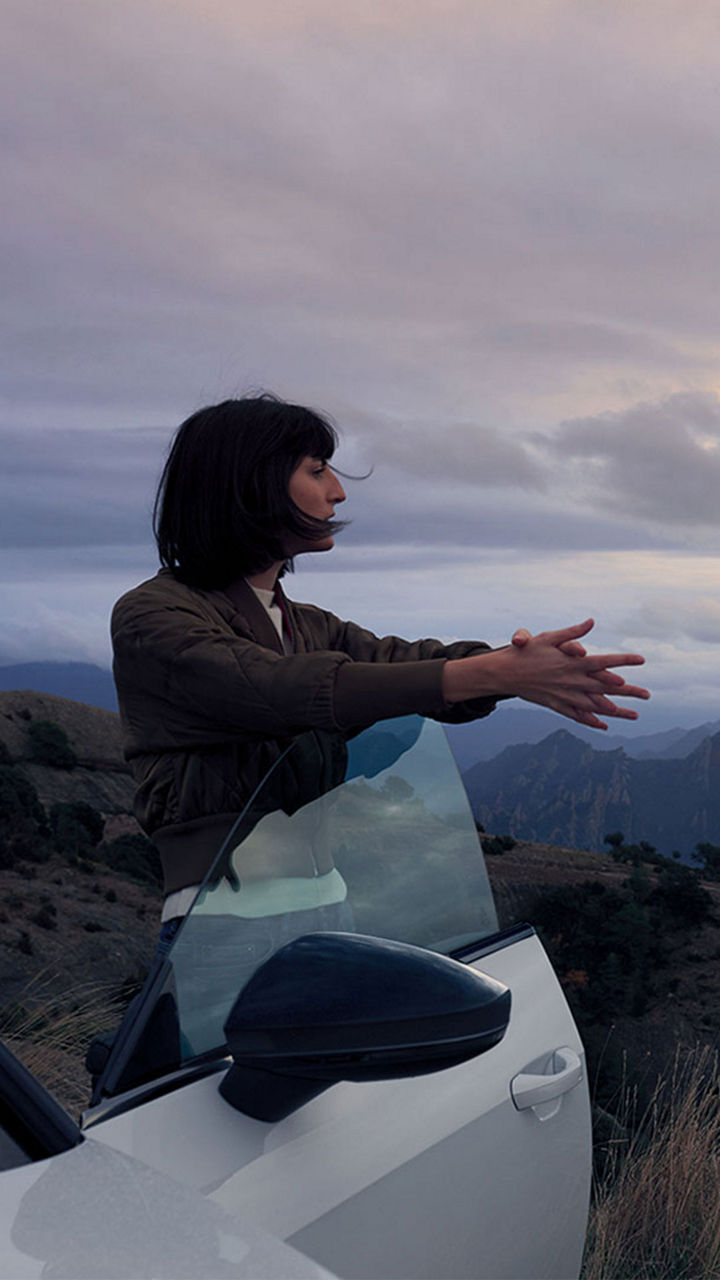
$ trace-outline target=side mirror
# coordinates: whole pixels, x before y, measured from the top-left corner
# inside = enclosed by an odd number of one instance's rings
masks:
[[[278,950],[253,976],[236,1000],[224,1027],[234,1063],[219,1086],[222,1096],[237,1109],[259,1120],[278,1121],[339,1080],[364,1081],[414,1076],[451,1067],[489,1050],[503,1038],[510,1018],[511,993],[503,984],[447,957],[407,944],[354,934],[319,933],[298,937]]]

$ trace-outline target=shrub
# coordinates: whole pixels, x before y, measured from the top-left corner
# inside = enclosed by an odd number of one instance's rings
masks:
[[[40,908],[30,919],[35,924],[47,930],[53,930],[57,928],[57,921],[56,917],[57,913],[55,907],[49,904],[44,904]]]
[[[0,763],[0,825],[10,824],[15,826],[19,818],[29,819],[38,828],[47,829],[47,819],[45,811],[39,800],[34,786],[21,770],[12,765]]]
[[[70,770],[77,764],[77,758],[69,743],[66,732],[59,725],[51,721],[34,721],[28,726],[29,752],[30,758],[33,762],[57,768]]]
[[[615,861],[630,863],[635,867],[645,863],[655,866],[662,866],[667,860],[663,855],[658,853],[655,847],[645,840],[641,840],[637,843],[626,843],[622,832],[616,831],[605,835],[602,842],[609,846],[611,854]]]
[[[137,834],[128,834],[117,837],[114,841],[101,844],[97,849],[95,857],[117,873],[146,884],[161,888],[163,884],[163,874],[159,856],[153,843],[147,837]]]
[[[483,851],[485,855],[497,856],[501,855],[515,847],[517,842],[514,838],[508,835],[496,836],[486,836],[481,841]]]
[[[709,842],[698,842],[691,856],[693,861],[701,863],[705,876],[714,879],[720,878],[720,847]]]
[[[530,905],[528,914],[537,926],[575,1012],[582,1022],[609,1022],[621,1014],[641,1012],[651,992],[647,976],[662,958],[662,945],[650,906],[626,891],[607,887],[598,881],[587,881],[579,885],[560,886],[548,892],[540,892]],[[567,981],[567,974],[584,973],[587,979],[581,986]]]
[[[0,763],[0,869],[14,868],[21,860],[43,862],[49,857],[51,850],[48,839],[49,833],[45,811],[38,798],[35,788],[21,770],[11,765]]]
[[[712,906],[712,898],[699,882],[698,872],[686,866],[668,861],[658,874],[657,885],[651,896],[650,900],[658,905],[669,927],[700,923],[709,917]]]
[[[104,820],[101,814],[91,806],[82,802],[57,802],[51,808],[49,817],[56,850],[65,857],[73,861],[86,855],[93,850],[103,836]]]

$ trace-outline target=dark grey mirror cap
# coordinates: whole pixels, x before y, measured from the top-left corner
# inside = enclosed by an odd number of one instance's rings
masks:
[[[223,1096],[240,1110],[259,1119],[278,1120],[338,1080],[362,1081],[410,1076],[443,1069],[487,1051],[503,1038],[510,1018],[511,993],[504,985],[450,958],[407,944],[354,934],[318,933],[297,938],[279,950],[258,970],[237,999],[224,1027],[235,1064],[220,1085]]]

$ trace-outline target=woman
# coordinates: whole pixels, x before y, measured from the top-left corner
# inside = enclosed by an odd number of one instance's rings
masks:
[[[126,755],[137,782],[136,815],[159,849],[165,877],[164,922],[181,920],[217,851],[261,779],[291,741],[308,730],[328,747],[317,767],[332,775],[334,744],[377,720],[414,713],[457,724],[492,712],[498,698],[520,697],[596,728],[607,728],[601,717],[636,718],[636,712],[617,706],[610,695],[646,699],[648,691],[628,684],[612,668],[643,663],[635,653],[588,656],[581,642],[593,621],[536,636],[520,629],[508,647],[494,651],[478,640],[445,645],[431,638],[411,643],[393,636],[382,638],[316,607],[289,601],[279,583],[293,556],[330,550],[339,527],[334,509],[346,499],[341,483],[328,464],[337,443],[331,423],[311,410],[264,395],[221,403],[196,412],[177,430],[159,486],[154,524],[162,568],[157,576],[124,595],[113,612],[114,667]],[[243,867],[243,884],[262,883],[268,869]],[[302,879],[303,869],[284,868],[290,879]],[[293,805],[303,805],[303,780]]]

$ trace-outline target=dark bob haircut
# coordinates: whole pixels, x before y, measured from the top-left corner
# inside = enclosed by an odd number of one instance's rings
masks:
[[[288,486],[293,471],[305,456],[326,460],[333,456],[338,437],[333,424],[319,413],[267,394],[228,401],[196,411],[178,428],[162,473],[155,502],[153,523],[161,564],[185,584],[206,589],[222,589],[241,576],[262,572],[276,561],[286,561],[285,545],[288,534],[319,541],[345,526],[343,521],[320,520],[305,514],[289,499]]]

